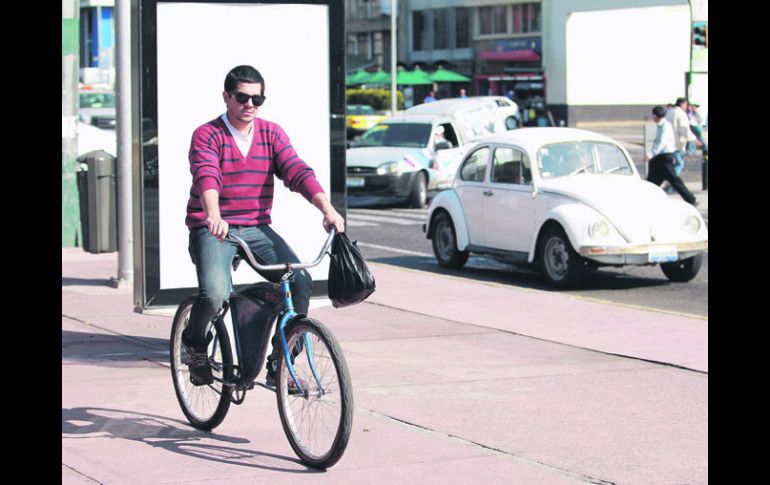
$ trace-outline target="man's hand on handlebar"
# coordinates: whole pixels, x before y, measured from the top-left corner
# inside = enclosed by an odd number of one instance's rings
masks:
[[[213,235],[221,242],[223,242],[228,233],[229,228],[229,224],[218,216],[211,216],[206,219],[207,226],[212,235]]]
[[[334,227],[337,233],[342,233],[345,229],[345,222],[343,218],[335,209],[331,208],[328,212],[324,213],[323,225],[325,230],[328,232],[330,227]]]

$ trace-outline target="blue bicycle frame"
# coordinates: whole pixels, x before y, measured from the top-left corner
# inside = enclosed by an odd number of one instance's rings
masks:
[[[281,316],[278,324],[279,332],[284,358],[291,377],[299,393],[305,393],[302,387],[294,369],[291,355],[285,333],[285,328],[288,322],[293,318],[298,315],[295,311],[291,294],[289,279],[292,273],[291,269],[281,278],[281,287],[284,294],[285,305],[286,309]],[[317,372],[313,356],[312,345],[308,334],[306,332],[304,335],[307,356],[314,378],[323,394],[324,390]]]
[[[298,315],[294,309],[289,281],[294,269],[304,269],[313,267],[318,265],[329,250],[336,230],[331,228],[324,246],[316,260],[310,263],[290,263],[271,265],[261,265],[255,259],[247,243],[237,236],[227,235],[241,246],[244,254],[254,268],[265,271],[286,270],[280,281],[281,288],[284,296],[285,309],[281,314],[278,324],[278,330],[285,361],[290,374],[298,392],[302,394],[306,392],[302,387],[293,366],[293,357],[289,350],[285,332],[285,328],[289,321]],[[313,357],[312,347],[309,335],[304,333],[304,344],[307,348],[307,358],[315,379],[323,395],[325,392],[321,384]]]

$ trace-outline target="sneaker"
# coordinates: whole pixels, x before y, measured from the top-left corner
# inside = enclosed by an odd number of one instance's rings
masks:
[[[206,385],[213,383],[213,377],[210,360],[207,351],[207,346],[201,349],[186,343],[183,335],[182,341],[183,345],[182,362],[187,365],[190,373],[190,380],[196,386]]]
[[[695,197],[693,202],[692,203],[693,206],[697,208],[700,203],[700,202],[699,198]]]
[[[268,387],[275,389],[277,387],[276,372],[273,368],[272,370],[268,362],[268,367],[266,379],[265,384]],[[287,381],[288,388],[289,394],[297,393],[298,390],[294,381],[290,376]],[[303,389],[307,389],[307,383],[303,379],[298,376],[297,379],[300,385]]]

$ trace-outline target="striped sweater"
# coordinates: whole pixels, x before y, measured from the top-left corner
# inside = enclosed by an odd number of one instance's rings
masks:
[[[297,154],[284,130],[275,123],[258,118],[253,121],[253,140],[249,151],[244,158],[223,120],[219,117],[195,129],[193,134],[189,154],[190,168],[193,178],[187,209],[186,226],[190,228],[206,226],[206,217],[200,197],[205,190],[214,189],[219,193],[219,205],[222,218],[231,225],[251,226],[261,224],[270,224],[274,189],[274,174],[292,191],[301,193],[309,202],[315,194],[323,191],[312,170]]]

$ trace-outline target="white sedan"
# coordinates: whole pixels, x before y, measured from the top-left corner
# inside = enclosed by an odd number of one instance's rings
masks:
[[[697,209],[681,200],[671,198],[659,187],[640,178],[629,154],[621,144],[601,134],[572,128],[522,128],[486,138],[471,149],[461,162],[451,188],[438,194],[432,201],[423,230],[432,242],[434,253],[441,266],[457,268],[465,264],[470,253],[486,254],[514,263],[536,263],[551,286],[563,288],[579,285],[588,267],[659,264],[669,281],[686,282],[697,276],[708,241],[705,223]]]

